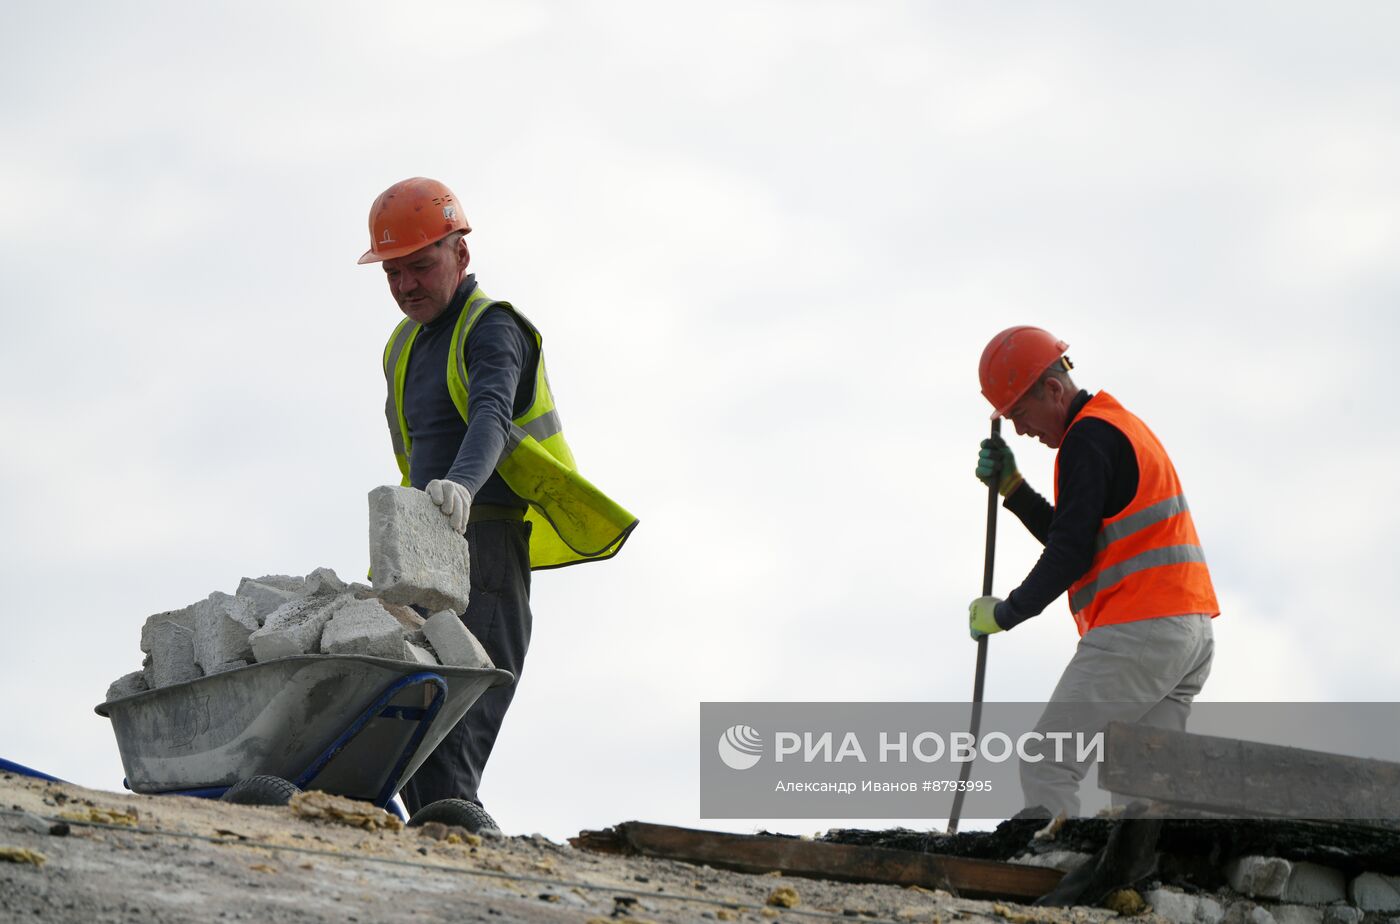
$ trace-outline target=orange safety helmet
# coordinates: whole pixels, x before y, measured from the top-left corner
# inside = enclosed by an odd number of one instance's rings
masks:
[[[395,183],[378,196],[371,207],[369,218],[371,248],[358,259],[359,264],[379,262],[404,256],[442,239],[454,231],[471,231],[454,194],[441,182],[421,177],[415,177]]]
[[[990,417],[994,420],[1005,415],[1037,381],[1041,374],[1066,353],[1069,345],[1042,328],[1022,325],[1009,328],[996,335],[985,347],[979,363],[979,375],[982,393],[996,410]]]

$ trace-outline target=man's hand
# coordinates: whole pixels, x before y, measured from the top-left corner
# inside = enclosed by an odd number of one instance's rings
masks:
[[[459,534],[463,532],[468,521],[468,514],[471,503],[471,495],[463,485],[449,480],[432,480],[426,486],[426,492],[430,498],[440,509],[442,513],[448,517],[452,529]]]
[[[969,606],[969,628],[972,639],[977,640],[986,636],[1003,630],[997,623],[994,615],[996,605],[1001,602],[1000,598],[993,596],[984,596],[975,599]]]
[[[981,442],[976,475],[983,483],[990,486],[995,482],[999,494],[1003,497],[1009,496],[1024,480],[1017,468],[1013,453],[1004,441],[999,437],[985,439]]]

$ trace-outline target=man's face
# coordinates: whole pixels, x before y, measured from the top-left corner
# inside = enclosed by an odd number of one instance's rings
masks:
[[[382,265],[392,294],[403,313],[418,324],[427,324],[439,317],[447,308],[463,276],[466,266],[465,243],[459,238],[430,245],[405,256],[384,261]]]
[[[1033,389],[1019,400],[1005,415],[1013,424],[1018,435],[1035,437],[1051,448],[1059,448],[1065,434],[1067,410],[1061,399],[1065,393],[1060,381],[1049,378],[1042,387]]]

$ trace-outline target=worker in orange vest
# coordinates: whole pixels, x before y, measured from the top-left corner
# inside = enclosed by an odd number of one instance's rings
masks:
[[[983,483],[997,486],[1005,505],[1046,548],[1028,575],[1006,598],[979,597],[969,605],[970,632],[974,639],[1011,629],[1039,613],[1065,591],[1081,641],[1059,681],[1035,730],[1095,734],[1114,720],[1184,730],[1192,702],[1209,675],[1214,646],[1211,619],[1220,613],[1210,576],[1177,472],[1153,431],[1106,392],[1088,393],[1072,383],[1066,343],[1039,327],[1019,326],[998,333],[983,350],[979,370],[982,392],[995,409],[992,418],[1007,417],[1018,432],[1057,450],[1053,506],[1023,481],[1010,448],[999,437],[983,440],[975,474]],[[1089,766],[1068,752],[1058,761],[1047,747],[1038,762],[1022,761],[1021,780],[1027,808],[1074,816],[1079,812],[1078,786]]]

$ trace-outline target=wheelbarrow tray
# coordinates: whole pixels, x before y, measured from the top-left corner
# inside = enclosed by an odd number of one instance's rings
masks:
[[[385,801],[414,772],[485,690],[511,682],[512,674],[501,670],[422,665],[374,657],[335,655],[306,655],[277,659],[106,702],[96,707],[97,713],[111,720],[130,789],[143,794],[226,788],[241,779],[266,773],[332,793],[373,801]],[[427,708],[445,680],[446,693],[436,711]],[[421,732],[422,736],[406,761],[402,758]]]

